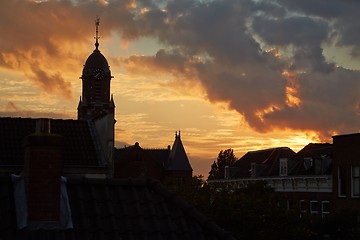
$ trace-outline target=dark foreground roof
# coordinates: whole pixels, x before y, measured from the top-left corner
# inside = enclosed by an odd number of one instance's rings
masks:
[[[94,143],[97,140],[95,136],[96,132],[92,127],[90,122],[79,120],[73,120],[51,119],[50,124],[52,134],[53,133],[62,135],[64,137],[63,154],[63,160],[65,165],[76,166],[98,166],[101,161],[99,156],[101,156]],[[16,166],[23,165],[24,154],[23,151],[23,140],[26,136],[35,132],[36,128],[36,119],[28,118],[20,118],[0,117],[0,166]]]
[[[66,230],[42,230],[32,231],[24,229],[17,230],[16,218],[12,185],[10,177],[0,177],[0,239],[75,239],[109,239],[113,240],[120,239],[209,239],[234,239],[231,235],[213,223],[191,206],[182,200],[175,194],[164,188],[159,181],[144,179],[100,179],[78,178],[68,178],[67,188],[70,204],[74,229]]]

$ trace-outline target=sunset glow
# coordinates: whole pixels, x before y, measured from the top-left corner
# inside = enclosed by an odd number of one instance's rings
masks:
[[[337,13],[314,7],[310,1],[265,1],[239,0],[191,1],[81,0],[49,0],[45,1],[1,1],[0,72],[0,116],[25,117],[76,118],[79,99],[81,92],[81,76],[84,62],[94,49],[95,33],[94,18],[100,17],[100,51],[108,60],[112,74],[111,87],[116,107],[116,146],[132,145],[138,141],[143,148],[165,148],[173,143],[175,131],[181,130],[181,137],[195,174],[207,175],[220,150],[233,148],[238,158],[250,150],[288,146],[296,152],[310,142],[332,142],[331,135],[358,132],[360,125],[360,117],[357,106],[360,101],[360,36],[357,25],[360,3],[335,0],[332,4],[333,9],[341,9]],[[330,8],[326,1],[318,0],[326,8]]]

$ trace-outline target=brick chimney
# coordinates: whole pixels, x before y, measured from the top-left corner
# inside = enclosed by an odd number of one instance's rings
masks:
[[[29,222],[56,222],[60,221],[60,198],[61,176],[63,167],[62,158],[62,138],[60,135],[52,134],[50,130],[50,119],[38,119],[36,123],[36,132],[24,138],[24,168],[23,175],[25,180],[27,197],[28,217]]]

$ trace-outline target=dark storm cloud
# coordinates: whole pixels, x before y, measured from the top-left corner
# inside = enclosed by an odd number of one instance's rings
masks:
[[[310,130],[315,129],[319,130],[320,136],[324,139],[328,137],[335,132],[346,132],[357,131],[359,126],[360,100],[359,102],[360,76],[358,72],[338,68],[331,73],[325,76],[320,73],[304,74],[300,80],[301,87],[299,95],[304,102],[300,108],[296,108],[286,107],[277,111],[272,112],[264,116],[266,123],[274,127],[279,126],[283,126],[295,129],[306,129]]]
[[[323,20],[314,19],[307,17],[302,16],[298,16],[288,17],[280,19],[276,19],[265,17],[259,17],[254,18],[252,26],[257,34],[259,34],[269,45],[286,46],[292,44],[296,46],[309,45],[319,45],[323,41],[327,39],[328,31],[328,24]]]
[[[360,48],[359,44],[360,40],[360,23],[358,19],[360,8],[360,2],[355,0],[344,1],[338,0],[331,0],[327,1],[323,0],[310,0],[296,1],[278,0],[279,3],[287,7],[291,11],[295,11],[308,16],[312,16],[322,18],[328,20],[334,26],[333,31],[333,37],[336,38],[336,44],[340,46],[346,46],[352,48],[352,54],[355,56],[359,56],[360,52]]]
[[[333,63],[327,63],[323,55],[322,43],[327,41],[329,32],[329,28],[328,23],[322,20],[301,16],[302,17],[296,16],[279,19],[274,19],[266,17],[260,16],[254,19],[252,26],[255,31],[267,44],[280,48],[291,46],[293,49],[292,64],[291,68],[305,71],[309,70],[325,72],[333,70]]]
[[[225,64],[235,64],[246,61],[261,61],[259,54],[260,47],[247,30],[246,24],[247,18],[247,13],[252,4],[247,5],[238,3],[233,1],[224,1],[220,2],[216,1],[202,5],[201,4],[195,5],[192,0],[187,2],[193,2],[193,6],[184,5],[188,8],[175,11],[173,5],[169,4],[170,13],[169,17],[173,22],[169,27],[170,32],[164,36],[162,34],[160,39],[172,45],[177,45],[183,48],[190,53],[205,53],[214,58],[214,60],[223,62]],[[179,4],[173,4],[177,7]]]

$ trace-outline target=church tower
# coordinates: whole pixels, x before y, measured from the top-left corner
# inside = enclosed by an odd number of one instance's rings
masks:
[[[100,21],[98,17],[95,22],[96,29],[95,44],[95,49],[91,55],[87,58],[80,78],[82,81],[82,97],[80,97],[78,108],[78,120],[87,120],[90,125],[94,127],[99,144],[97,146],[104,157],[104,165],[109,167],[109,174],[112,175],[112,171],[114,148],[114,140],[115,110],[115,106],[113,96],[110,96],[110,82],[112,78],[109,65],[105,57],[101,53],[99,49],[99,27]]]
[[[82,97],[80,97],[78,108],[78,120],[89,120],[97,118],[109,114],[114,114],[114,110],[115,106],[114,103],[113,98],[110,94],[110,82],[112,77],[111,75],[110,68],[106,59],[101,53],[99,49],[99,37],[98,33],[100,22],[98,17],[95,22],[96,28],[95,45],[95,49],[91,55],[87,59],[84,66],[81,78],[82,80]]]

